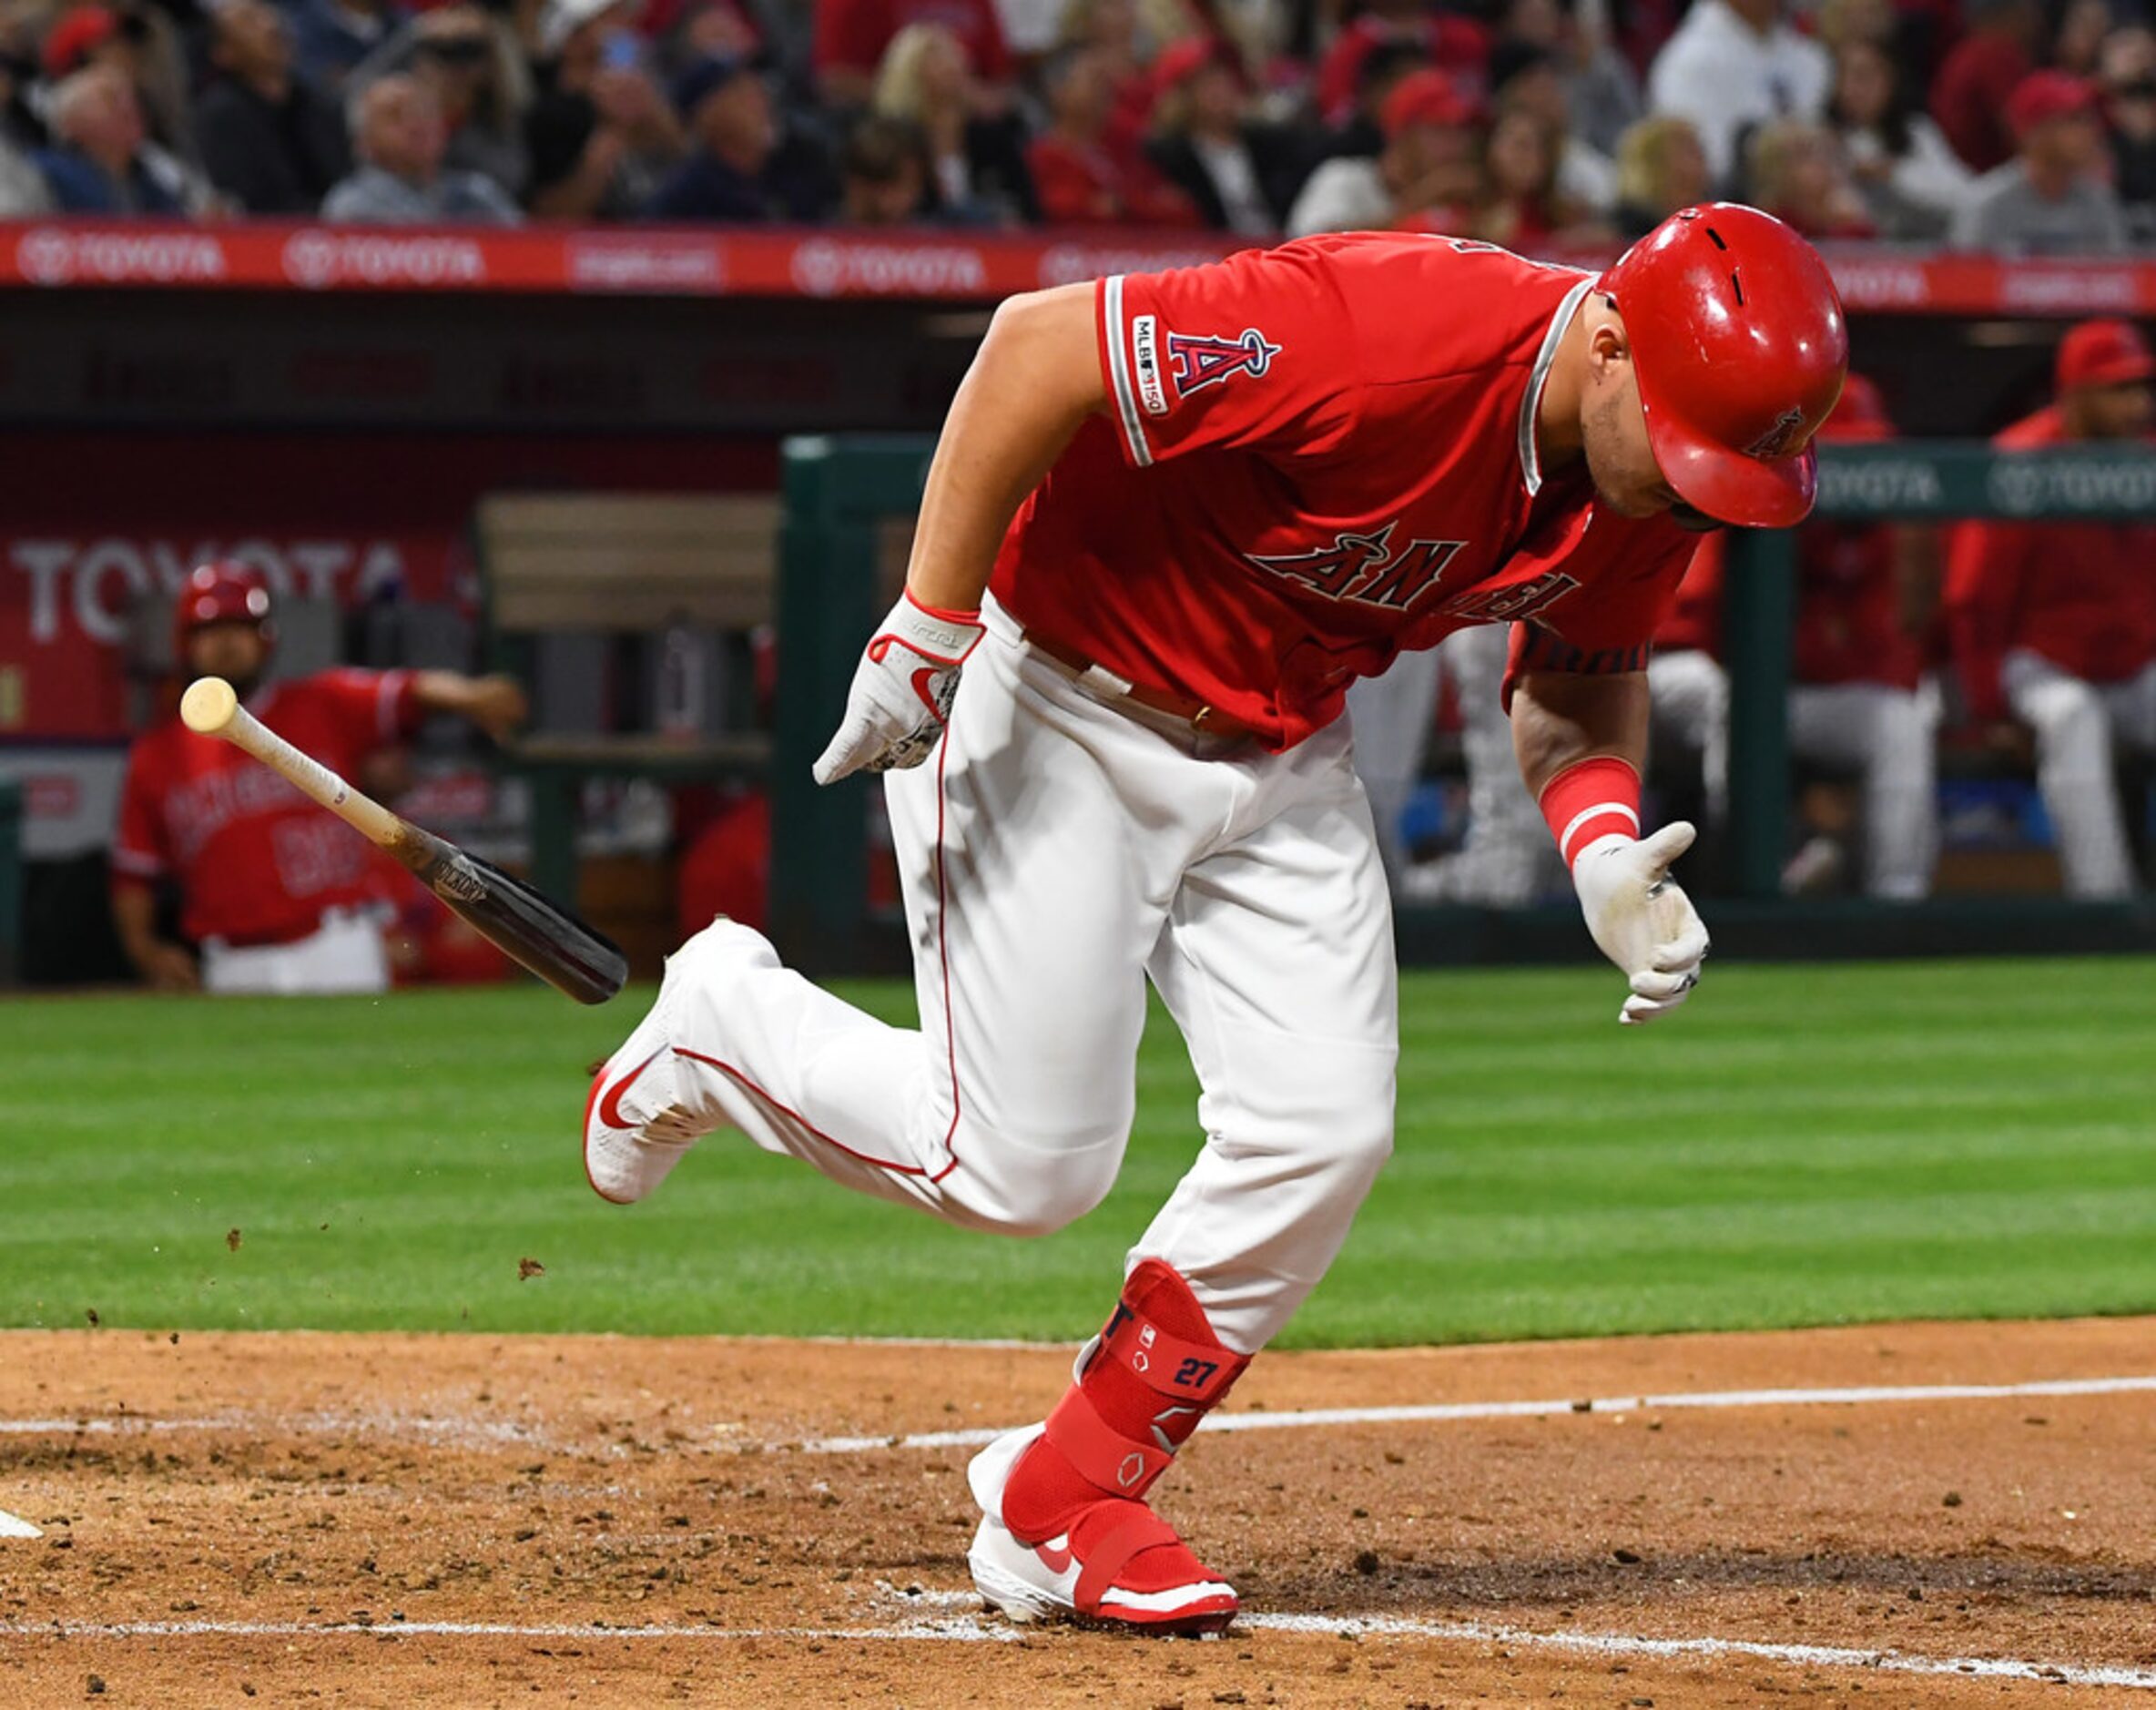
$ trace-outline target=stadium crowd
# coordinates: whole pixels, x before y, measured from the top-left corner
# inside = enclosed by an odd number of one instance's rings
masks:
[[[530,219],[1214,227],[1256,237],[1371,226],[1436,229],[1520,247],[1636,235],[1672,209],[1720,191],[1771,209],[1815,238],[1870,238],[2039,254],[2103,252],[2156,238],[2156,31],[2107,0],[7,0],[0,8],[0,218],[57,213],[504,223]]]

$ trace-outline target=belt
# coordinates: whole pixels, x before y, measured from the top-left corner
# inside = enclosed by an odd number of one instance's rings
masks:
[[[1029,628],[1022,632],[1022,641],[1075,676],[1083,684],[1110,700],[1122,699],[1189,725],[1199,734],[1230,739],[1256,739],[1262,734],[1256,729],[1193,697],[1134,684],[1089,659],[1083,654]]]

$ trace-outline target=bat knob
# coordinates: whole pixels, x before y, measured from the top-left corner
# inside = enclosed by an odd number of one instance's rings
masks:
[[[197,679],[186,691],[179,705],[182,720],[194,732],[211,736],[221,734],[233,719],[238,708],[238,697],[231,685],[221,677],[207,677]]]

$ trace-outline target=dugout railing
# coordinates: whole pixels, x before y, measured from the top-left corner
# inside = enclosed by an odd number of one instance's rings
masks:
[[[859,646],[896,590],[895,542],[915,514],[933,441],[908,435],[796,437],[784,445],[778,613],[781,653],[773,775],[774,839],[770,897],[772,927],[787,954],[811,969],[889,968],[904,960],[903,923],[870,909],[870,779],[819,789],[808,774],[842,708]],[[1792,777],[1786,718],[1795,606],[1795,535],[1740,531],[1732,540],[1724,612],[1724,657],[1733,680],[1727,893],[1715,897],[1710,920],[1722,952],[1765,957],[2156,950],[2156,911],[2148,901],[2077,902],[2056,897],[1958,895],[1904,904],[1781,897],[1778,880],[1788,849]],[[2156,517],[2156,454],[2082,447],[2003,456],[1977,443],[1911,442],[1822,447],[1819,517],[1940,524],[1968,518],[2108,521]],[[1508,911],[1403,907],[1398,920],[1402,955],[1413,962],[1572,960],[1592,952],[1569,906]]]

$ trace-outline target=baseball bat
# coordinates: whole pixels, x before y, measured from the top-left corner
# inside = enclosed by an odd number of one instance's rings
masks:
[[[221,677],[196,679],[181,697],[181,718],[191,730],[227,740],[270,768],[396,859],[467,923],[534,974],[581,1003],[600,1003],[615,996],[627,979],[626,961],[619,947],[501,870],[397,816],[270,730],[239,705],[235,690]]]

